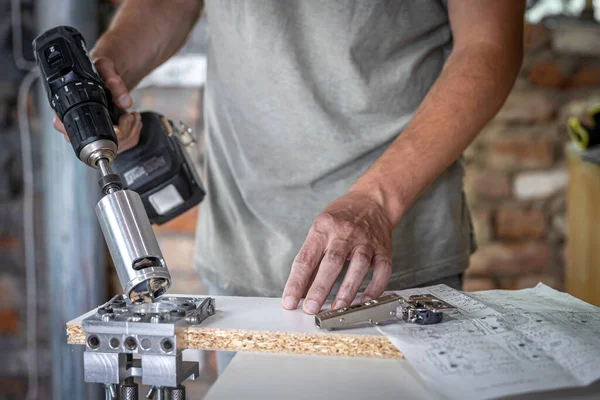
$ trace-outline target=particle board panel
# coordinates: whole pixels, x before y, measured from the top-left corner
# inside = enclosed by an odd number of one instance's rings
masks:
[[[321,355],[332,355],[400,359],[404,357],[376,328],[370,326],[340,331],[322,331],[315,325],[314,316],[304,314],[300,308],[293,311],[283,310],[280,298],[267,298],[214,296],[216,304],[216,313],[199,325],[187,329],[185,335],[188,349],[212,350]],[[85,344],[85,336],[81,328],[81,321],[94,312],[93,310],[67,323],[67,338],[69,344]]]

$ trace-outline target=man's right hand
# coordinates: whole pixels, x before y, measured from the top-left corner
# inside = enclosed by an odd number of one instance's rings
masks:
[[[107,58],[97,58],[94,63],[96,68],[106,87],[110,92],[114,102],[121,109],[126,110],[132,106],[132,99],[122,79],[117,71],[113,62]],[[118,146],[118,151],[123,152],[135,146],[138,142],[140,133],[142,128],[141,115],[137,113],[125,113],[120,117],[118,126],[115,126],[115,132],[117,136]],[[62,123],[55,114],[53,122],[54,128],[62,133],[67,141],[69,141],[66,131]]]

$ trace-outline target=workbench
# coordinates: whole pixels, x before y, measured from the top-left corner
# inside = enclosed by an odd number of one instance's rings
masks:
[[[188,349],[239,351],[207,395],[206,400],[237,399],[284,399],[288,400],[344,398],[350,400],[375,398],[379,400],[404,398],[409,399],[434,399],[439,398],[418,375],[397,349],[375,328],[370,326],[342,331],[323,331],[316,327],[314,316],[305,315],[301,309],[289,311],[282,309],[280,298],[255,298],[214,296],[217,313],[198,325],[189,328],[183,333]],[[510,398],[526,400],[551,398],[556,399],[600,399],[600,381],[593,385],[583,389],[564,390],[519,396]],[[72,344],[85,344],[85,336],[81,328],[81,321],[96,311],[92,310],[67,324],[68,341]]]
[[[256,353],[238,353],[207,394],[204,400],[228,400],[232,399],[249,400],[281,399],[290,400],[329,400],[333,399],[360,400],[374,399],[381,400],[397,400],[401,399],[418,400],[435,400],[441,398],[427,386],[406,360],[353,357],[338,357]],[[522,395],[504,398],[514,400],[591,400],[600,398],[600,381],[586,388],[562,390]]]

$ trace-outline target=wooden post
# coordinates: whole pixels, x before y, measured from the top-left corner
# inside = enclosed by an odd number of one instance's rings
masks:
[[[571,144],[566,147],[566,154],[568,162],[569,180],[567,197],[568,229],[567,242],[566,291],[572,295],[600,307],[600,165],[581,160],[581,151]]]

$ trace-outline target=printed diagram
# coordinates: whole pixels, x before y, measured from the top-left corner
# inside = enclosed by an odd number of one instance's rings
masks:
[[[507,314],[502,316],[503,324],[511,330],[515,330],[519,331],[545,329],[547,326],[556,323],[551,319],[541,313],[535,312],[522,312],[524,313]]]
[[[553,360],[544,349],[536,343],[524,337],[519,338],[511,337],[505,337],[507,347],[517,356],[522,359],[532,362],[545,362]]]
[[[481,342],[466,342],[459,345],[447,345],[437,344],[433,346],[425,352],[424,361],[436,366],[439,371],[445,374],[476,375],[484,375],[489,373],[498,368],[501,364],[514,363],[514,357],[496,343],[490,342],[485,343]]]
[[[503,298],[494,296],[490,293],[486,293],[485,297],[481,296],[477,293],[469,294],[477,301],[482,303],[491,308],[495,311],[501,313],[519,313],[524,311],[517,303],[512,304],[501,300]]]
[[[458,309],[464,312],[473,313],[487,309],[488,307],[484,304],[456,290],[444,285],[442,285],[433,287],[431,291],[434,295],[454,306]]]
[[[551,315],[562,322],[572,325],[573,329],[580,331],[580,330],[593,332],[595,334],[600,335],[600,313],[588,312],[573,312],[559,311]]]
[[[405,333],[420,342],[429,342],[444,339],[469,338],[475,336],[482,336],[486,334],[482,329],[471,321],[467,320],[463,320],[461,321],[454,321],[435,325],[425,326],[411,326],[404,329]]]

